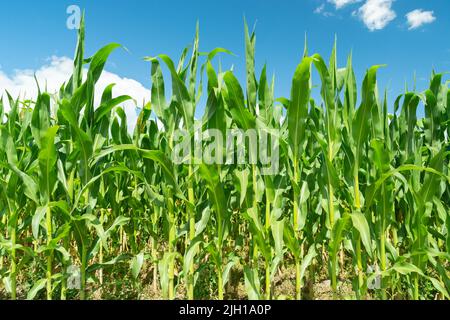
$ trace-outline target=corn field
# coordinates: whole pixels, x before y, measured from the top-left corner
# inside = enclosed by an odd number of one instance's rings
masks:
[[[229,50],[219,48],[207,53],[200,52],[198,25],[193,45],[183,51],[177,64],[167,54],[146,58],[152,83],[150,101],[142,106],[134,131],[128,128],[123,103],[133,99],[129,96],[113,97],[113,83],[100,93],[95,88],[109,55],[121,45],[109,44],[87,59],[84,53],[85,30],[83,21],[79,31],[72,75],[56,94],[45,92],[41,83],[36,99],[21,100],[6,93],[0,105],[0,298],[5,299],[273,299],[320,299],[318,284],[325,284],[333,299],[450,299],[450,199],[449,174],[450,92],[444,74],[432,73],[429,88],[422,92],[406,91],[391,103],[377,88],[377,72],[390,72],[387,66],[374,66],[368,69],[361,85],[357,83],[350,54],[346,66],[338,66],[336,44],[328,64],[319,54],[310,55],[307,48],[293,76],[290,98],[274,97],[275,82],[267,76],[266,68],[255,70],[256,36],[245,27],[246,82],[241,86],[232,70],[223,71],[217,64],[218,55],[229,55]],[[276,174],[262,175],[262,163],[210,164],[187,161],[178,165],[170,159],[175,145],[174,132],[181,127],[191,134],[195,125],[205,129],[276,130],[279,134],[279,169]],[[202,119],[195,118],[196,109],[203,105],[205,110]],[[320,90],[320,99],[312,99],[314,90]],[[171,79],[164,79],[163,70],[168,70]],[[97,106],[95,97],[102,97]]]

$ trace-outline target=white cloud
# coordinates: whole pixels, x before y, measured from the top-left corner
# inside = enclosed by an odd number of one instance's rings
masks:
[[[362,1],[360,0],[328,0],[328,2],[334,4],[336,8],[336,9],[340,9],[350,4],[356,3]]]
[[[314,13],[319,14],[320,14],[324,11],[325,7],[325,4],[323,4],[321,5],[314,10]]]
[[[367,0],[364,5],[354,12],[354,15],[357,15],[364,23],[368,29],[372,31],[379,30],[384,28],[392,21],[396,18],[396,12],[392,9],[392,5],[395,0]]]
[[[421,9],[416,9],[406,14],[407,21],[409,26],[409,30],[411,30],[416,29],[425,24],[429,24],[435,21],[436,19],[433,11],[425,11]]]
[[[44,65],[38,70],[23,69],[21,70],[15,70],[12,75],[7,75],[0,69],[0,94],[3,94],[4,90],[6,90],[14,97],[24,97],[31,98],[36,96],[38,91],[36,82],[34,78],[34,73],[42,89],[47,88],[49,92],[53,93],[57,92],[61,85],[68,80],[73,68],[73,64],[70,59],[63,57],[51,57],[48,64]]]
[[[42,91],[45,89],[49,94],[57,93],[64,82],[67,82],[73,71],[73,62],[70,58],[54,56],[50,58],[48,63],[37,70],[17,70],[11,75],[6,74],[0,68],[0,97],[6,89],[14,98],[18,97],[23,98],[35,98],[38,90],[34,76],[35,74]],[[113,96],[128,95],[135,99],[138,105],[150,100],[151,91],[135,80],[127,78],[123,78],[118,75],[105,70],[96,85],[96,92],[95,105],[98,106],[103,91],[105,87],[112,83],[116,84],[113,89]],[[129,127],[134,128],[137,119],[136,106],[133,101],[126,101],[123,105],[125,111],[126,111]],[[10,108],[5,98],[5,109]],[[85,69],[85,76],[87,72]]]
[[[325,4],[323,4],[321,5],[314,10],[314,13],[317,14],[324,15],[322,16],[329,17],[333,16],[335,15],[331,12],[327,11],[325,11],[326,7]]]

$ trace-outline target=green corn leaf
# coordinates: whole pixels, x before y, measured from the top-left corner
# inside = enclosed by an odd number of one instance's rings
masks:
[[[57,154],[55,144],[55,139],[59,126],[54,126],[49,128],[43,137],[41,145],[42,147],[39,153],[40,182],[39,184],[42,195],[43,203],[47,203],[50,201],[51,195],[57,180],[57,176],[55,173],[55,167],[57,160]]]
[[[249,110],[245,107],[245,103],[244,96],[242,89],[238,81],[234,75],[230,72],[226,72],[224,76],[224,81],[226,85],[227,89],[227,93],[225,97],[225,100],[229,109],[229,111],[232,117],[238,124],[242,129],[247,130],[255,128],[256,122],[254,117]]]
[[[246,290],[249,300],[259,300],[261,299],[260,292],[260,283],[257,269],[253,269],[246,266],[244,268],[245,286]]]
[[[292,83],[291,96],[287,117],[288,119],[288,128],[290,141],[293,154],[296,159],[299,158],[301,150],[305,137],[306,123],[308,112],[308,105],[310,97],[310,88],[311,66],[313,59],[309,57],[305,57],[296,69]]]
[[[135,280],[137,279],[141,271],[142,267],[144,263],[144,253],[142,252],[137,255],[131,260],[130,267],[132,275]]]
[[[353,212],[350,216],[351,216],[353,226],[357,229],[361,237],[362,242],[366,250],[370,257],[374,256],[373,255],[370,231],[369,225],[365,216],[360,212],[356,211],[357,212]]]
[[[27,300],[34,300],[37,294],[44,289],[47,283],[47,279],[43,278],[45,279],[42,279],[38,280],[30,290],[27,295]]]

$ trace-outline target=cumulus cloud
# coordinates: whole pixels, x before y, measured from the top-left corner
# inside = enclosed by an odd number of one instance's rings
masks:
[[[1,97],[6,89],[13,97],[17,97],[29,99],[35,98],[38,90],[35,78],[35,76],[42,90],[46,90],[47,92],[52,94],[58,92],[63,83],[68,81],[73,70],[73,62],[70,58],[52,56],[47,63],[37,70],[17,70],[9,75],[4,72],[0,69],[0,95]],[[149,101],[151,92],[140,83],[132,79],[121,77],[118,75],[105,70],[96,85],[96,97],[95,106],[99,104],[103,90],[107,86],[112,83],[116,84],[113,89],[113,96],[128,95],[135,99],[136,103],[132,101],[125,102],[123,106],[127,116],[129,128],[134,128],[137,119],[136,104],[141,105],[145,101]],[[5,101],[5,109],[9,108],[7,101]],[[86,76],[87,69],[83,72]]]
[[[356,15],[363,21],[367,28],[371,31],[380,30],[384,28],[392,21],[396,18],[396,14],[392,7],[394,0],[367,0],[364,5],[354,12],[354,15]]]
[[[334,4],[336,8],[336,9],[340,9],[350,4],[356,3],[362,1],[360,0],[328,0],[328,2]]]
[[[36,97],[38,89],[34,77],[35,75],[42,89],[46,88],[51,93],[56,93],[63,83],[67,81],[73,69],[73,61],[64,57],[56,57],[54,56],[49,59],[48,63],[37,70],[26,69],[16,70],[10,75],[5,74],[1,69],[0,72],[0,95],[6,90],[14,97],[31,98]]]
[[[407,22],[409,26],[408,30],[411,30],[416,29],[425,24],[429,24],[435,21],[436,19],[433,11],[425,11],[421,9],[416,9],[406,14]]]

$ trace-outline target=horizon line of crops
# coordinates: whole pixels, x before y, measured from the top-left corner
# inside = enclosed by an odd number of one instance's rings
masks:
[[[113,97],[113,83],[102,92],[100,105],[95,105],[95,87],[110,54],[121,45],[109,44],[86,60],[84,52],[84,16],[80,27],[72,75],[55,96],[39,90],[36,100],[19,101],[7,94],[10,110],[5,112],[3,98],[0,103],[0,274],[4,288],[11,298],[89,299],[93,285],[101,287],[116,279],[108,275],[115,267],[126,270],[136,290],[140,293],[143,265],[150,265],[153,289],[167,299],[234,298],[227,290],[231,284],[233,271],[237,272],[249,299],[305,298],[304,288],[326,272],[336,299],[344,282],[351,282],[354,299],[374,298],[449,299],[450,215],[449,161],[450,103],[449,81],[443,82],[443,74],[432,73],[429,89],[422,92],[406,91],[394,101],[394,113],[388,113],[387,93],[380,98],[377,86],[378,65],[368,69],[359,90],[349,55],[346,67],[338,67],[336,44],[328,65],[319,54],[309,55],[307,47],[294,74],[290,98],[274,98],[274,81],[267,77],[265,65],[258,77],[255,68],[256,36],[245,27],[246,82],[243,88],[232,71],[215,70],[214,63],[217,54],[231,54],[221,47],[201,55],[198,24],[190,58],[188,47],[183,51],[177,64],[166,55],[145,58],[151,65],[151,100],[141,110],[133,134],[129,133],[125,111],[120,105],[133,98],[129,96]],[[207,99],[204,115],[200,122],[203,129],[279,130],[280,134],[280,173],[270,176],[261,174],[261,164],[196,164],[174,165],[170,160],[174,145],[174,131],[181,127],[191,132],[196,124],[195,111],[204,93]],[[282,268],[294,271],[295,296],[275,295],[275,278]],[[321,101],[311,99],[313,71],[320,76]],[[69,283],[74,265],[79,268],[79,288],[73,289]],[[172,95],[168,98],[161,63],[169,70]],[[207,269],[211,284],[208,294],[199,285]],[[424,105],[425,118],[417,119],[417,109]],[[83,69],[88,66],[87,75],[83,77]]]

